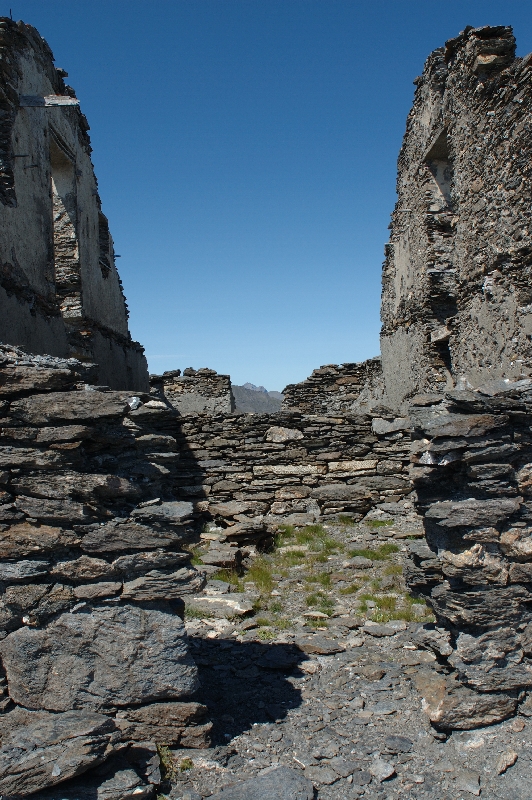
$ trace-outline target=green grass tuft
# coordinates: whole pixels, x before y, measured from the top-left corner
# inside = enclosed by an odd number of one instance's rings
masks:
[[[342,525],[351,526],[357,525],[355,521],[351,516],[343,514],[339,514],[337,518],[337,522]]]
[[[349,551],[349,557],[355,557],[360,556],[375,561],[381,561],[388,560],[390,555],[399,551],[399,547],[395,544],[391,543],[387,543],[376,549],[362,548],[353,549]]]
[[[368,520],[364,522],[368,526],[372,528],[378,528],[393,525],[394,520]]]
[[[341,589],[340,590],[340,594],[345,595],[355,594],[361,587],[357,584],[350,584],[350,585]]]

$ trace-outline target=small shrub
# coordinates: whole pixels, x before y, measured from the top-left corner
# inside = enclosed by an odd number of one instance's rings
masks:
[[[194,768],[194,764],[192,760],[190,758],[186,757],[180,761],[179,768],[180,772],[185,772],[190,770]]]
[[[306,598],[306,603],[307,607],[312,607],[318,604],[320,598],[319,598],[318,594],[308,594]]]
[[[271,624],[270,620],[268,618],[262,617],[256,617],[255,621],[259,627],[270,626]]]
[[[168,746],[156,744],[156,747],[160,762],[161,774],[162,779],[170,781],[175,778],[177,771],[177,766],[172,753]]]
[[[280,630],[285,630],[291,628],[293,624],[291,620],[286,618],[279,618],[274,621],[274,626]]]
[[[369,520],[365,521],[366,525],[372,528],[377,528],[384,527],[392,525],[394,521],[390,519],[391,520]]]

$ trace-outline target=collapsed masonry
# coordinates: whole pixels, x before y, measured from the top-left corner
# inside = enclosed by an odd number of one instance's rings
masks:
[[[55,67],[51,50],[35,29],[1,16],[0,24],[0,341],[23,347],[33,353],[75,358],[98,366],[97,382],[118,389],[148,390],[147,366],[141,345],[132,341],[128,328],[128,316],[107,219],[103,214],[90,155],[89,125],[81,111],[73,89],[64,82],[67,73]]]

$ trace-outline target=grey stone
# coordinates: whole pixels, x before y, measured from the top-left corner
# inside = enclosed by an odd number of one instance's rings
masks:
[[[193,512],[193,506],[192,502],[172,501],[135,509],[131,514],[134,519],[138,519],[142,522],[156,522],[180,526],[189,522]]]
[[[55,789],[51,789],[40,792],[32,796],[33,800],[147,800],[155,796],[154,787],[138,775],[136,771],[125,757],[118,755],[111,758],[85,775],[81,781],[76,779],[68,781]]]
[[[153,570],[131,581],[124,583],[122,595],[123,600],[147,601],[154,600],[169,600],[200,592],[206,582],[203,574],[191,567],[184,567],[174,572],[165,572],[158,570]]]
[[[93,422],[99,419],[117,418],[125,414],[129,409],[126,393],[119,392],[75,391],[32,395],[26,398],[15,401],[11,404],[11,413],[18,419],[29,424],[40,425],[52,425],[63,422]]]
[[[180,699],[192,693],[197,687],[197,670],[188,652],[183,623],[179,617],[161,608],[147,609],[129,605],[91,608],[87,606],[75,613],[63,614],[43,629],[22,628],[8,635],[0,644],[0,652],[7,675],[11,696],[15,702],[30,708],[60,711],[81,707],[102,708],[108,706],[150,702],[169,699]]]
[[[50,567],[50,561],[36,560],[21,560],[16,562],[4,562],[0,563],[0,581],[13,582],[20,581],[41,576],[46,574]]]
[[[314,792],[312,782],[298,772],[287,767],[276,767],[270,771],[237,785],[224,789],[212,796],[210,800],[273,800],[313,800]]]
[[[70,711],[60,714],[26,711],[20,708],[2,716],[2,747],[0,751],[0,792],[4,795],[26,796],[83,773],[92,766],[99,764],[113,752],[113,744],[119,740],[119,733],[113,720],[106,716],[88,711]]]
[[[127,550],[145,550],[179,545],[183,540],[183,536],[173,531],[162,531],[137,523],[121,523],[111,522],[96,528],[84,536],[81,542],[81,548],[85,551],[91,553],[112,553]]]

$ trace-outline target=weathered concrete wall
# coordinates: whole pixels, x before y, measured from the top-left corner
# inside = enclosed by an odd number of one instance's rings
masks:
[[[381,354],[387,394],[392,408],[419,392],[440,392],[457,385],[476,387],[493,379],[526,377],[532,372],[532,331],[531,292],[532,242],[528,212],[532,199],[531,56],[515,59],[515,41],[510,27],[490,27],[466,30],[429,56],[422,75],[415,81],[417,87],[398,163],[398,199],[392,218],[392,230],[383,271]]]
[[[372,409],[382,405],[384,400],[384,391],[380,358],[374,358],[363,362],[338,365],[326,365],[314,370],[311,376],[303,382],[287,386],[283,391],[283,410],[299,410],[306,414],[331,414],[347,412],[354,413],[369,413]]]
[[[196,667],[190,655],[182,619],[183,597],[202,588],[205,577],[191,566],[186,546],[193,540],[193,503],[177,501],[174,491],[179,454],[180,422],[176,412],[149,396],[84,388],[97,372],[76,361],[26,355],[18,349],[0,346],[0,795],[20,798],[78,775],[108,758],[115,773],[133,781],[121,795],[153,796],[150,783],[158,783],[155,743],[205,746],[210,726],[205,723],[205,708],[189,699],[197,687]],[[126,751],[131,764],[123,759],[126,742],[144,742]]]
[[[113,246],[106,219],[102,212],[92,162],[87,120],[81,112],[73,90],[62,80],[66,73],[55,68],[51,50],[35,28],[0,17],[0,109],[2,113],[0,130],[0,341],[25,347],[29,352],[76,358],[99,364],[99,382],[115,388],[148,390],[147,366],[142,349],[129,335],[125,300],[114,260]]]
[[[181,414],[210,413],[216,414],[233,412],[235,408],[235,404],[229,375],[220,375],[214,370],[204,368],[197,370],[186,368],[181,376],[181,370],[169,371],[160,376],[156,375],[150,375],[150,384],[154,395],[165,399],[176,410]]]

